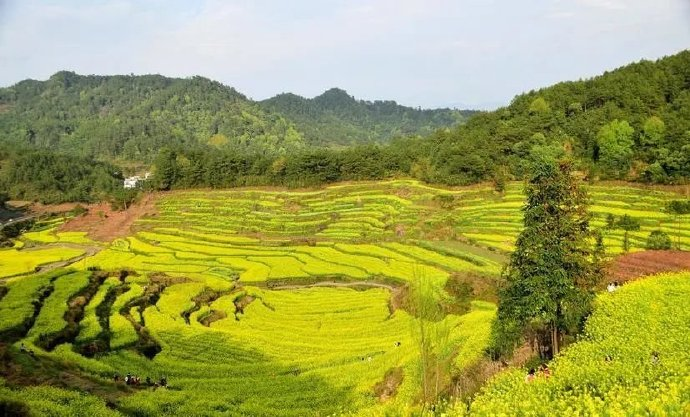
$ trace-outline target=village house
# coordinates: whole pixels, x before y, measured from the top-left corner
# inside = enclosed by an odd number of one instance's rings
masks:
[[[146,172],[143,178],[142,177],[138,175],[130,177],[125,178],[124,181],[124,188],[127,189],[131,189],[136,188],[139,184],[141,182],[148,180],[150,176],[150,172]]]

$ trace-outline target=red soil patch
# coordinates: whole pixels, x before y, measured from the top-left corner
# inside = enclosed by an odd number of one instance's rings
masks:
[[[657,250],[648,250],[650,251],[637,252],[621,256],[615,259],[607,268],[607,276],[609,281],[614,281],[625,282],[643,276],[664,272],[669,272],[685,270],[690,270],[690,252]]]
[[[156,212],[153,195],[147,194],[140,202],[123,211],[113,211],[108,203],[101,203],[87,206],[88,212],[69,221],[60,227],[59,231],[80,231],[87,232],[89,237],[94,240],[106,242],[110,242],[117,238],[125,237],[131,234],[131,228],[136,220],[145,215],[154,215]]]
[[[40,203],[32,203],[29,208],[32,213],[41,214],[63,213],[74,210],[79,204],[77,203],[48,204],[48,205]]]

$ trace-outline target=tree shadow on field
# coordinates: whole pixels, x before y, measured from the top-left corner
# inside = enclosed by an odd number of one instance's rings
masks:
[[[291,365],[279,362],[259,351],[238,344],[239,340],[221,332],[209,330],[188,335],[171,332],[158,333],[160,338],[169,349],[164,349],[154,361],[143,361],[138,365],[154,367],[168,376],[169,389],[150,390],[124,400],[119,404],[118,409],[127,415],[137,416],[182,415],[272,416],[312,416],[335,415],[349,411],[357,411],[351,407],[356,401],[353,387],[336,387],[328,381],[297,364]],[[142,373],[153,369],[133,370]]]

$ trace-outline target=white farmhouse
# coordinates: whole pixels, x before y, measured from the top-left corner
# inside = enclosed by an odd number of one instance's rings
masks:
[[[142,177],[137,175],[135,176],[129,177],[124,179],[124,187],[125,189],[129,189],[136,188],[140,182],[142,182],[149,179],[151,175],[149,172],[146,172],[143,178]]]
[[[133,176],[124,179],[124,187],[125,189],[129,189],[136,188],[137,184],[143,179],[139,176]]]

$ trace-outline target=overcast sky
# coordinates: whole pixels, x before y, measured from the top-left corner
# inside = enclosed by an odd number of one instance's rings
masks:
[[[60,70],[71,70],[81,74],[130,74],[158,73],[169,76],[202,75],[230,85],[254,99],[264,99],[284,91],[310,97],[337,86],[362,99],[392,99],[406,105],[428,107],[491,108],[509,103],[513,95],[564,80],[585,78],[643,58],[652,59],[690,48],[690,0],[256,0],[124,0],[102,1],[0,0],[0,85],[7,86],[26,78],[43,79]]]

